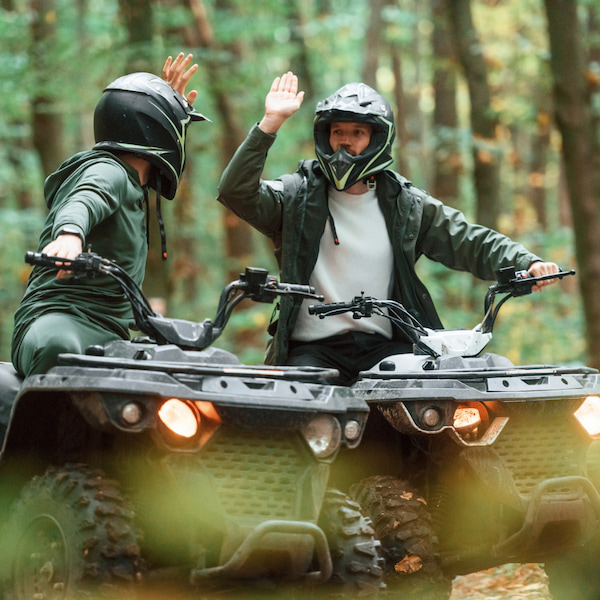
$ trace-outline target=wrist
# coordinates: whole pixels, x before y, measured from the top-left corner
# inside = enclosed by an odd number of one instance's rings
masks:
[[[85,241],[84,236],[82,232],[78,227],[66,225],[60,228],[56,233],[55,238],[62,235],[73,235],[78,237],[81,241],[83,246]]]
[[[276,134],[281,126],[286,119],[278,116],[270,115],[265,114],[261,120],[258,124],[258,127],[265,133],[272,134]]]

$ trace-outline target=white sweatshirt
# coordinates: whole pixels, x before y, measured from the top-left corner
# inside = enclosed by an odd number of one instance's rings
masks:
[[[334,244],[334,234],[328,221],[320,242],[318,258],[309,282],[321,294],[325,296],[325,302],[342,302],[349,301],[363,293],[378,299],[388,299],[391,293],[393,264],[393,252],[384,218],[378,203],[375,190],[370,190],[363,194],[355,195],[330,188],[328,203],[339,245]],[[387,318],[375,316],[356,320],[348,313],[322,319],[308,314],[308,304],[315,304],[315,300],[304,300],[291,340],[311,341],[355,330],[379,333],[391,339],[391,324]]]

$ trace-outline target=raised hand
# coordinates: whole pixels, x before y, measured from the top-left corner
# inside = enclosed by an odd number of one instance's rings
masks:
[[[283,123],[299,109],[302,103],[304,96],[304,91],[298,92],[298,78],[290,71],[280,77],[275,78],[265,100],[265,114],[259,125],[260,129],[267,133],[276,133]]]
[[[176,91],[186,99],[191,106],[199,94],[195,89],[186,94],[185,88],[191,78],[198,68],[198,64],[194,64],[188,68],[193,58],[192,53],[185,56],[182,51],[174,60],[169,55],[163,67],[163,71],[162,75],[164,80]]]

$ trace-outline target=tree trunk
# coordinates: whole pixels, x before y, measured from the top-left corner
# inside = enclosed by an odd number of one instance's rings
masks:
[[[456,66],[454,48],[450,29],[448,0],[432,0],[432,9],[434,25],[432,36],[432,45],[434,56],[434,69],[433,84],[435,105],[433,119],[433,127],[436,144],[434,162],[434,171],[432,191],[434,196],[451,205],[457,206],[459,193],[459,176],[462,169],[462,162],[458,145],[458,123],[456,101]]]
[[[245,131],[241,126],[237,115],[231,104],[226,84],[231,64],[209,56],[203,63],[207,76],[207,84],[215,101],[223,131],[219,150],[223,170],[245,137]],[[239,275],[244,269],[253,253],[253,236],[251,227],[228,209],[224,209],[225,247],[228,267],[227,280],[237,279]],[[218,50],[225,50],[226,55],[241,55],[241,49],[234,43],[225,48],[221,48],[215,39],[205,6],[202,0],[186,0],[194,18],[193,27],[185,28],[185,32],[189,46]],[[225,11],[228,6],[228,0],[218,0],[215,9]]]
[[[580,285],[586,320],[586,335],[590,365],[600,369],[600,153],[597,145],[590,101],[590,89],[586,77],[587,65],[577,13],[577,2],[573,0],[545,0],[551,55],[550,61],[554,85],[553,89],[555,118],[562,137],[562,147],[567,185],[576,237],[575,243]]]
[[[546,200],[546,170],[548,149],[550,142],[550,116],[548,110],[539,106],[537,118],[537,130],[534,135],[532,140],[531,155],[531,161],[529,167],[529,193],[530,199],[536,213],[537,221],[543,231],[547,230],[548,224],[548,220]]]
[[[57,36],[56,32],[57,10],[56,0],[33,0],[31,5],[33,17],[31,26],[32,36],[31,63],[34,69],[35,87],[35,93],[32,102],[32,124],[33,144],[39,155],[44,176],[47,176],[55,170],[66,157],[64,145],[63,126],[63,119],[59,109],[56,104],[55,69],[52,58],[56,55]]]
[[[128,41],[125,49],[126,72],[153,72],[154,68],[153,51],[152,53],[154,29],[153,6],[152,0],[119,0],[120,13],[127,29]]]
[[[480,41],[473,24],[470,0],[452,0],[449,5],[452,24],[458,56],[468,85],[471,104],[471,121],[474,168],[474,181],[477,198],[477,223],[496,229],[498,224],[500,196],[500,153],[496,137],[497,118],[491,107],[491,94],[487,76],[487,70]]]
[[[394,76],[394,94],[396,106],[395,118],[396,138],[396,147],[398,167],[398,171],[405,177],[410,178],[410,171],[407,156],[407,150],[410,136],[406,124],[408,108],[405,95],[401,54],[401,49],[398,44],[392,42],[391,47],[392,68]]]
[[[377,72],[379,65],[379,57],[381,53],[381,41],[384,37],[383,33],[382,10],[385,5],[389,3],[389,0],[372,0],[369,4],[369,19],[365,39],[365,57],[360,81],[377,90]]]

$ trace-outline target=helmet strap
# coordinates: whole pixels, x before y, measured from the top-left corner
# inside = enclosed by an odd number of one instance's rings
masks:
[[[146,211],[146,232],[147,248],[151,247],[150,246],[150,217],[149,213],[150,211],[148,194],[148,190],[147,186],[143,186],[144,199],[144,203]]]
[[[161,256],[163,261],[166,261],[167,257],[166,240],[166,235],[161,210],[161,180],[160,176],[157,177],[156,192],[156,210],[160,233],[161,239]]]

